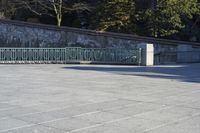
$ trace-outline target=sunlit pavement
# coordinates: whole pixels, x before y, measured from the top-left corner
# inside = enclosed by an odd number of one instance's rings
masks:
[[[192,64],[190,65],[158,66],[150,67],[125,66],[83,65],[0,65],[0,133],[72,133],[70,132],[79,133],[145,133],[200,133],[200,64]]]

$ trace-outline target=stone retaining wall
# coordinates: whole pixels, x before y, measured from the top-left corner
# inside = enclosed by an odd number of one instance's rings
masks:
[[[159,52],[176,52],[178,47],[177,46],[183,45],[187,45],[200,47],[200,43],[187,42],[170,40],[145,37],[137,36],[133,35],[116,33],[104,32],[89,30],[66,27],[59,28],[55,26],[38,24],[29,23],[16,21],[4,20],[0,19],[0,47],[43,47],[41,48],[48,47],[81,47],[104,48],[136,48],[138,44],[143,43],[149,43],[154,45],[155,62],[158,62]]]

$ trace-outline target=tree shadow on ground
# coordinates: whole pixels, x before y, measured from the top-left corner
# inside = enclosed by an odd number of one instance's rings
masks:
[[[165,79],[178,80],[183,82],[187,82],[200,83],[200,64],[185,64],[187,65],[182,65],[160,66],[144,67],[140,67],[132,66],[134,67],[128,66],[101,66],[96,65],[88,66],[81,66],[65,67],[65,69],[70,69],[86,71],[90,71],[107,72],[115,74],[125,75],[132,76],[140,76],[152,78],[161,78]]]

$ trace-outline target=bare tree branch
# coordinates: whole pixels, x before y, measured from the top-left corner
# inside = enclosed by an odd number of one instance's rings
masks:
[[[70,3],[63,0],[7,0],[9,1],[13,4],[17,5],[17,7],[24,7],[28,9],[35,14],[39,16],[41,16],[43,14],[47,14],[56,18],[57,20],[57,25],[60,26],[61,26],[62,18],[64,13],[74,11],[80,12],[83,11],[88,11],[90,10],[88,6],[89,5],[87,5],[83,3]]]

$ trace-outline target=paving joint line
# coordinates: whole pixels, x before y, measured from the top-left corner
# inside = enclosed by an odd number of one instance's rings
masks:
[[[116,101],[118,100],[112,100],[110,101],[99,102],[93,103],[81,104],[77,106],[72,106],[60,108],[56,108],[51,110],[45,111],[36,112],[32,113],[29,113],[21,115],[16,115],[18,116],[12,115],[8,115],[7,117],[14,117],[12,118],[17,117],[21,117],[31,115],[37,114],[46,113],[53,111],[57,111],[70,108],[73,107],[82,107],[83,106],[97,104],[107,102]],[[6,118],[6,117],[7,116],[3,117],[3,119]],[[0,120],[2,119],[1,117]]]
[[[200,116],[200,112],[199,114],[194,115],[190,117],[185,117],[181,119],[168,123],[158,126],[157,127],[148,129],[142,132],[143,133],[148,133],[148,132],[162,127],[175,124],[178,122],[188,120],[193,118],[194,117]]]

